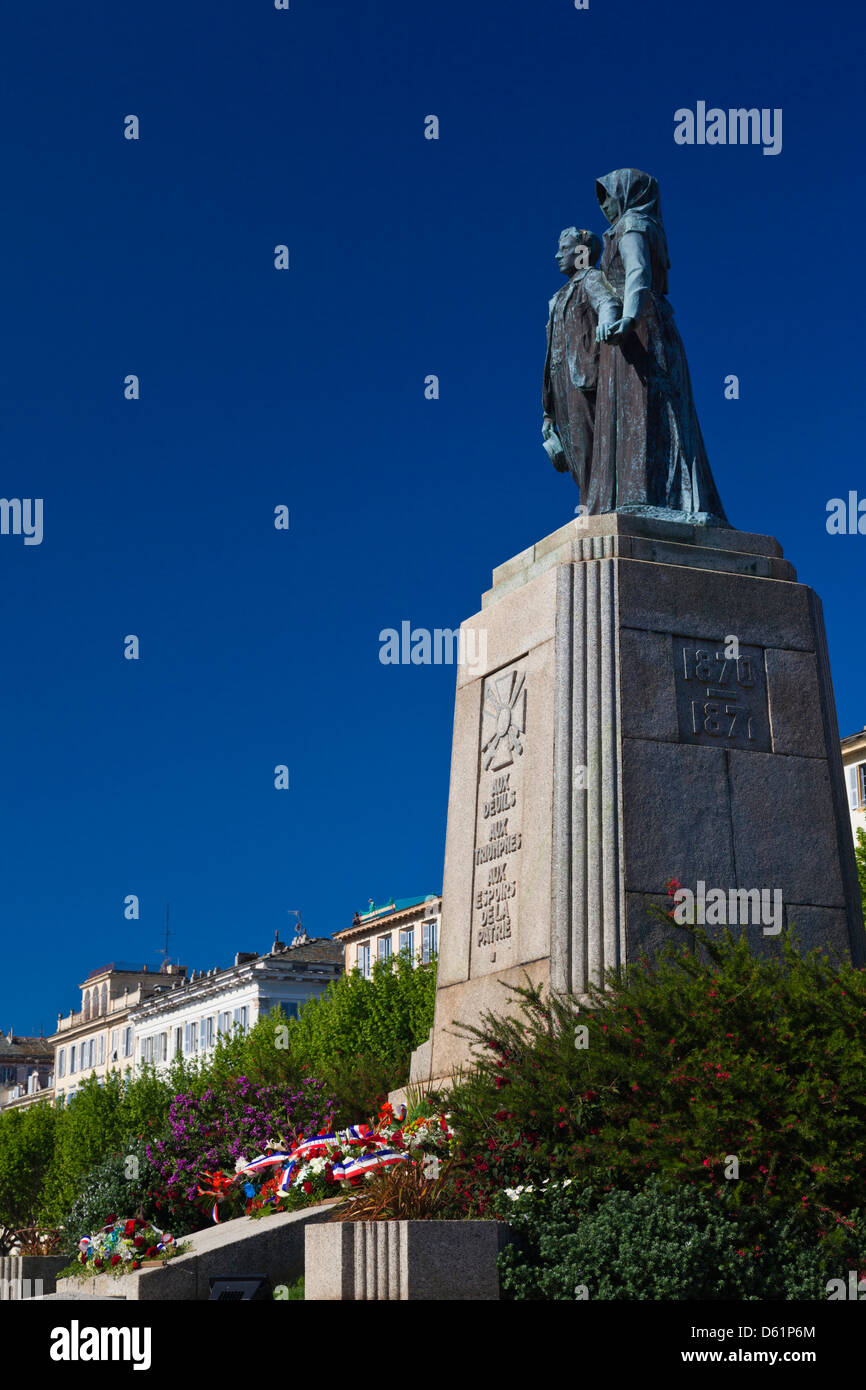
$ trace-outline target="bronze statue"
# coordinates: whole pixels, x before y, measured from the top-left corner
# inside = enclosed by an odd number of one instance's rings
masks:
[[[698,422],[684,348],[667,298],[669,258],[656,179],[640,170],[619,169],[596,181],[596,195],[608,222],[601,270],[614,294],[622,300],[622,312],[615,322],[600,317],[596,332],[599,352],[591,461],[582,481],[575,474],[588,515],[621,512],[729,526],[711,471]]]
[[[596,329],[607,328],[620,319],[621,307],[604,275],[595,268],[603,250],[601,240],[592,232],[571,227],[561,232],[556,258],[561,273],[568,277],[568,283],[550,300],[543,388],[543,444],[558,471],[570,471],[584,498],[593,450],[594,417],[599,356]]]

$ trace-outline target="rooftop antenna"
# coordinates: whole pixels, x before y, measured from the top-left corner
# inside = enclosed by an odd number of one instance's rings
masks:
[[[175,935],[175,933],[169,929],[170,903],[166,903],[165,933],[165,943],[162,949],[163,959],[161,968],[161,972],[165,972],[169,962],[168,942],[171,935]]]

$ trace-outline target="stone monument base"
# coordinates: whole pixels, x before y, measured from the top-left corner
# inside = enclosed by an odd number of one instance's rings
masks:
[[[496,569],[480,613],[464,622],[460,650],[483,655],[458,670],[447,830],[437,999],[432,1041],[414,1055],[412,1082],[442,1082],[471,1060],[467,1043],[453,1034],[453,1022],[476,1023],[484,1009],[503,1011],[513,998],[502,984],[531,981],[580,996],[606,972],[683,935],[648,916],[649,902],[670,903],[665,886],[673,877],[707,903],[708,930],[723,898],[758,950],[773,950],[795,923],[801,940],[866,964],[866,948],[821,605],[770,537],[632,514],[578,518]]]

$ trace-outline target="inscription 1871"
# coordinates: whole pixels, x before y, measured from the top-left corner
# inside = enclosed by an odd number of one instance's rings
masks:
[[[726,655],[725,643],[717,640],[702,640],[674,638],[674,660],[679,730],[681,741],[756,751],[771,751],[771,743],[763,652],[759,647],[738,646],[736,657]]]

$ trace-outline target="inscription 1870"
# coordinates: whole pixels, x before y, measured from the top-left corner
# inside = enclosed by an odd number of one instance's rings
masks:
[[[727,654],[732,648],[717,640],[702,640],[674,638],[674,660],[679,730],[681,741],[757,751],[771,751],[771,743],[763,652],[761,648],[736,645],[736,656]]]

